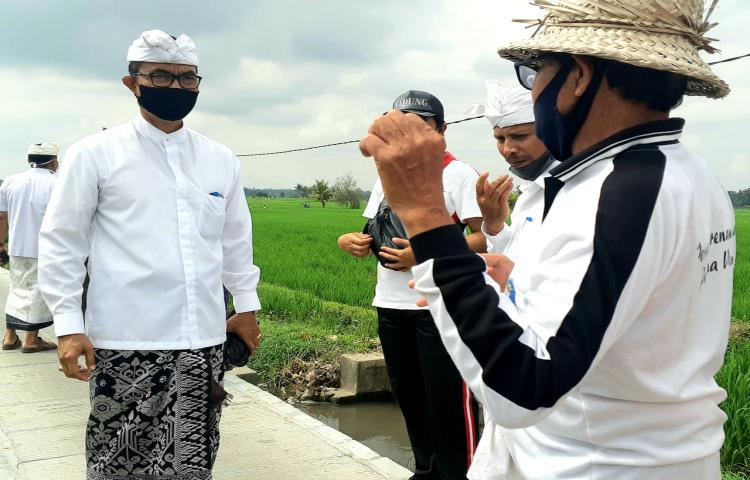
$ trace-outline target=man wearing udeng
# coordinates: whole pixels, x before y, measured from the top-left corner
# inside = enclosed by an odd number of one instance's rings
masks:
[[[61,362],[66,376],[91,382],[91,409],[86,436],[87,478],[99,480],[142,479],[209,479],[218,448],[220,408],[222,346],[227,330],[237,333],[250,348],[258,345],[260,335],[255,313],[260,307],[256,291],[260,271],[253,263],[250,216],[239,177],[239,163],[228,148],[183,126],[182,120],[193,109],[199,92],[198,60],[192,40],[184,35],[175,38],[157,30],[144,32],[128,49],[128,75],[121,81],[137,98],[141,112],[133,121],[87,137],[70,147],[40,233],[40,289],[53,314]],[[233,295],[238,314],[225,323],[222,282]],[[85,322],[80,309],[86,257],[91,278]],[[87,366],[79,367],[77,358],[85,353]]]

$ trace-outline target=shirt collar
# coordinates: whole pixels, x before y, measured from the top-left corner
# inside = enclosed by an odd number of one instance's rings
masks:
[[[44,174],[45,173],[52,175],[56,174],[43,166],[39,166],[37,167],[32,168],[28,169],[32,172],[32,174],[40,173]]]
[[[160,145],[164,144],[167,141],[178,143],[184,140],[187,135],[187,128],[184,126],[175,132],[168,134],[157,128],[144,119],[139,113],[133,121],[135,129],[142,135]]]
[[[545,183],[544,179],[551,175],[551,170],[562,163],[556,160],[553,160],[544,172],[543,172],[533,181],[539,188],[544,189]]]
[[[680,118],[670,118],[670,119],[648,122],[623,130],[592,146],[562,162],[550,170],[550,175],[564,182],[571,178],[599,160],[612,157],[636,145],[649,144],[663,144],[678,143],[685,121]]]

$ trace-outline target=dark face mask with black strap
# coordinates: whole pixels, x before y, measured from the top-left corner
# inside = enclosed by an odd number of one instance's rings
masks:
[[[180,88],[168,88],[148,87],[143,85],[139,85],[141,95],[137,97],[139,105],[160,119],[170,121],[174,121],[181,120],[191,112],[196,103],[199,92]]]
[[[557,102],[558,96],[575,63],[571,57],[561,57],[561,63],[559,71],[544,89],[535,101],[534,106],[536,136],[544,143],[553,158],[563,161],[572,156],[572,146],[574,140],[588,116],[595,96],[603,78],[603,68],[600,64],[592,63],[593,73],[591,81],[586,90],[569,114],[562,115],[557,108]]]
[[[532,163],[522,167],[510,167],[509,171],[523,180],[532,181],[537,179],[549,166],[555,159],[548,153],[545,153],[544,155]]]

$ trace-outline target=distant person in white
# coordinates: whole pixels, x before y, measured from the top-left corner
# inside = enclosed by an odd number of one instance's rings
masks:
[[[9,235],[9,244],[6,249],[9,254],[10,288],[5,308],[6,326],[2,349],[9,350],[20,348],[23,353],[32,353],[56,349],[56,345],[39,337],[39,330],[52,325],[52,316],[40,293],[37,283],[38,257],[38,240],[39,232],[56,178],[55,173],[58,167],[59,146],[54,143],[40,143],[30,145],[27,150],[27,159],[30,167],[25,172],[7,177],[0,187],[0,243]],[[17,331],[27,331],[23,342],[18,338]],[[1,247],[6,248],[4,242]]]
[[[259,345],[260,333],[255,312],[261,307],[256,292],[260,271],[253,263],[250,214],[240,181],[240,163],[228,148],[184,126],[183,121],[195,105],[199,90],[198,59],[193,41],[184,34],[176,38],[158,30],[143,32],[127,50],[128,74],[121,80],[140,104],[140,113],[133,120],[82,139],[70,147],[40,235],[40,289],[54,316],[61,363],[66,376],[90,382],[92,403],[86,438],[87,478],[101,480],[132,478],[165,479],[209,479],[219,444],[218,427],[222,399],[222,347],[227,331],[236,332],[251,349]],[[232,293],[237,314],[226,322],[222,283]],[[80,309],[86,257],[90,276],[85,322]],[[76,360],[85,353],[86,367],[80,367]]]

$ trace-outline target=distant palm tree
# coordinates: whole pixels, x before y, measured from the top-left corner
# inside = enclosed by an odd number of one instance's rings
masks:
[[[310,193],[313,198],[321,203],[324,208],[326,203],[333,197],[333,192],[329,185],[327,181],[323,180],[316,180],[312,187],[310,189]]]

